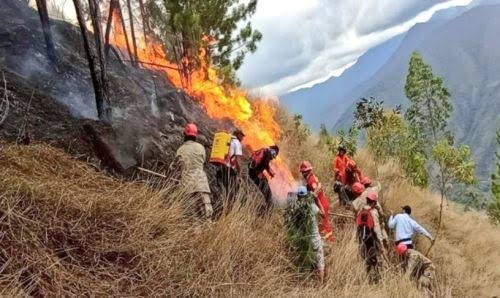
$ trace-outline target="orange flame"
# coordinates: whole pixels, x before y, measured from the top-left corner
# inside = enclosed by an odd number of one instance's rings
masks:
[[[272,145],[280,138],[280,128],[274,119],[275,107],[265,100],[250,101],[243,90],[235,88],[225,88],[219,84],[215,69],[207,67],[207,73],[201,69],[191,74],[191,81],[188,87],[183,86],[180,74],[176,69],[178,64],[170,62],[161,45],[153,41],[146,42],[142,37],[137,42],[138,57],[142,67],[154,69],[163,72],[166,76],[176,87],[181,88],[189,95],[200,100],[208,115],[213,119],[229,119],[246,133],[244,144],[253,150]],[[270,180],[270,185],[275,197],[282,199],[286,198],[287,193],[295,186],[294,179],[287,165],[281,158],[277,158],[273,163],[272,167],[276,174],[274,179]],[[120,30],[120,17],[114,17],[114,34],[112,42],[122,50],[126,48],[126,41],[123,30]]]

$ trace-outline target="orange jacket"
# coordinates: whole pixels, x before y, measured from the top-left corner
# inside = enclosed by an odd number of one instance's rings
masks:
[[[347,154],[342,155],[344,156],[337,155],[334,159],[332,166],[333,166],[333,169],[335,180],[339,181],[343,184],[345,185],[347,181],[346,171],[347,167],[348,164],[351,159],[347,156]]]

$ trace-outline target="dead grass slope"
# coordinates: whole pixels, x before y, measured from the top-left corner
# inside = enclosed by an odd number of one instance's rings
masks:
[[[99,173],[84,163],[74,160],[60,150],[44,145],[23,146],[8,145],[1,148],[0,161],[0,293],[4,295],[63,296],[251,296],[329,296],[418,297],[423,296],[410,281],[401,278],[399,272],[391,266],[384,271],[382,283],[370,286],[366,280],[362,263],[358,258],[351,224],[336,225],[337,241],[328,255],[328,282],[320,288],[312,278],[295,272],[290,262],[279,210],[268,220],[256,219],[253,204],[242,207],[212,224],[191,221],[181,216],[183,195],[167,183],[161,191],[155,191],[141,183],[126,183]],[[499,231],[489,226],[485,219],[473,213],[464,214],[453,210],[447,210],[445,231],[432,254],[439,268],[439,280],[435,292],[436,296],[485,296],[499,293]],[[386,187],[383,194],[387,207],[394,208],[404,202],[410,202],[416,209],[415,213],[426,225],[431,225],[436,216],[434,195],[414,190],[387,167],[380,167],[379,177]],[[371,171],[376,172],[366,156],[360,155],[359,160]],[[255,200],[251,195],[240,193],[250,201]]]

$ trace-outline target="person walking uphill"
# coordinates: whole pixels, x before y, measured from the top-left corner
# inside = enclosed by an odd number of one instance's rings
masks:
[[[271,208],[273,204],[272,197],[272,193],[270,189],[268,181],[264,173],[265,171],[272,179],[275,174],[272,170],[270,165],[271,161],[275,159],[279,153],[279,146],[274,145],[267,148],[263,148],[256,151],[252,154],[250,162],[248,166],[249,172],[248,170],[249,177],[255,184],[259,189],[264,197],[265,201],[263,207],[262,212],[265,213]]]
[[[297,200],[293,201],[287,208],[285,214],[285,225],[287,228],[288,239],[296,255],[295,259],[298,266],[307,270],[313,266],[316,270],[317,275],[320,282],[324,283],[325,267],[325,259],[324,255],[323,242],[319,232],[317,219],[319,211],[319,207],[315,202],[312,196],[308,191],[306,186],[299,186],[297,194]]]
[[[230,137],[226,153],[222,162],[217,164],[217,169],[216,173],[217,183],[225,194],[228,201],[227,211],[231,210],[236,198],[236,195],[241,177],[241,169],[243,154],[242,142],[245,136],[245,134],[240,129],[236,129]]]
[[[365,261],[367,271],[372,282],[377,282],[379,278],[378,267],[379,263],[378,258],[380,254],[385,252],[383,242],[386,241],[386,235],[382,230],[380,223],[380,216],[377,210],[376,206],[378,202],[378,194],[372,193],[366,198],[367,204],[358,211],[356,218],[357,236],[360,247],[359,246],[360,255]]]
[[[186,189],[188,194],[192,197],[192,202],[188,202],[193,205],[196,214],[201,217],[211,219],[213,212],[207,176],[204,170],[204,165],[206,158],[205,147],[196,141],[198,133],[197,125],[190,123],[186,125],[184,132],[184,143],[178,149],[175,156],[180,159],[182,171],[181,172],[181,185]]]
[[[388,227],[395,230],[395,244],[396,246],[401,243],[406,245],[408,248],[413,249],[413,236],[417,233],[426,236],[431,242],[433,239],[432,235],[424,228],[419,224],[410,216],[412,211],[410,206],[407,205],[402,207],[403,213],[394,216],[391,211],[391,215],[388,221]]]
[[[299,170],[306,182],[307,191],[311,192],[320,210],[321,219],[319,223],[320,232],[322,236],[326,241],[333,242],[334,240],[332,228],[329,219],[329,203],[328,199],[325,194],[321,184],[316,176],[312,173],[313,167],[309,161],[303,161],[300,165]]]
[[[340,145],[338,148],[338,152],[336,156],[333,161],[332,165],[334,174],[335,181],[339,182],[343,185],[349,185],[355,182],[360,182],[361,178],[361,173],[355,162],[347,155],[347,151],[345,145]]]

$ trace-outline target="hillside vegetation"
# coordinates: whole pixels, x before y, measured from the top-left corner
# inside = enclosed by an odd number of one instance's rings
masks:
[[[21,296],[28,293],[34,296],[74,295],[167,296],[327,296],[336,295],[345,296],[412,297],[423,296],[409,280],[403,279],[394,265],[385,270],[381,284],[369,285],[365,276],[363,264],[357,257],[357,248],[351,223],[336,221],[335,228],[337,240],[327,257],[327,283],[320,287],[312,276],[294,271],[287,248],[280,210],[268,219],[257,219],[252,204],[241,207],[211,224],[190,220],[182,216],[182,194],[168,183],[161,189],[153,189],[142,182],[124,182],[97,172],[91,167],[48,145],[38,144],[29,146],[5,145],[0,156],[0,189],[1,269],[0,282],[2,295]],[[491,296],[500,293],[500,244],[499,229],[491,226],[482,214],[461,212],[451,202],[446,209],[443,232],[431,255],[438,268],[438,278],[434,293],[438,296]],[[431,229],[437,217],[438,202],[435,195],[411,187],[391,164],[376,167],[364,151],[356,156],[360,164],[384,185],[382,196],[385,208],[396,210],[402,204],[410,203],[415,208],[415,216]],[[318,169],[326,182],[328,173]],[[418,245],[422,250],[427,244],[422,240]]]

